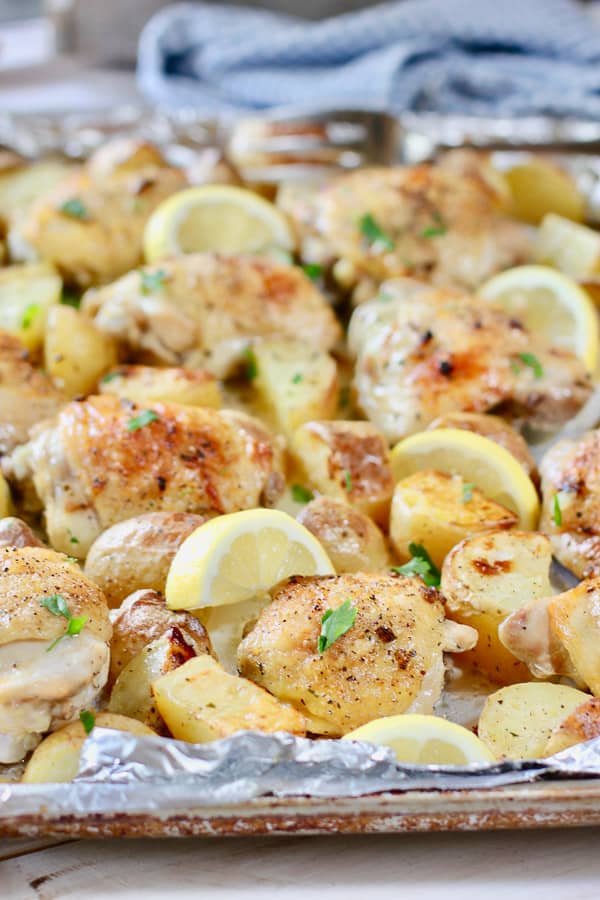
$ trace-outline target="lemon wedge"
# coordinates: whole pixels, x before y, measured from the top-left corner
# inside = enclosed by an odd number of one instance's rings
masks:
[[[144,235],[144,253],[148,264],[167,257],[190,253],[211,251],[232,254],[290,253],[294,247],[294,236],[286,217],[271,203],[249,190],[227,185],[209,185],[187,189],[170,196],[158,206],[146,224]]]
[[[593,303],[589,296],[578,284],[562,273],[547,266],[528,265],[509,269],[489,279],[479,290],[479,296],[501,307],[512,316],[520,320],[534,334],[544,337],[550,345],[570,351],[580,358],[590,373],[596,370],[598,354],[598,317]]]
[[[531,480],[515,457],[507,450],[491,440],[473,432],[450,428],[441,428],[412,435],[395,445],[391,453],[391,462],[396,480],[400,480],[416,472],[431,469],[460,476],[480,489],[486,496],[513,511],[519,516],[521,529],[534,531],[539,517],[539,502],[536,490]]]
[[[512,214],[517,218],[534,225],[538,224],[546,213],[557,213],[571,220],[582,221],[585,214],[585,201],[583,195],[570,175],[551,161],[538,157],[532,158],[503,172],[504,177],[510,189],[513,202]]]
[[[534,256],[537,262],[553,266],[569,276],[578,279],[600,274],[600,233],[584,225],[576,223],[556,214],[548,214],[544,218],[537,232],[534,247]]]
[[[170,566],[165,589],[167,606],[172,609],[196,609],[242,603],[265,594],[278,582],[293,575],[318,575],[335,574],[335,570],[322,546],[306,528],[289,515],[278,510],[259,508],[224,515],[208,521],[190,534],[180,547]]]
[[[495,757],[485,744],[466,728],[432,715],[406,714],[376,719],[345,735],[343,739],[361,741],[391,748],[395,752],[398,762],[410,764],[429,765],[464,765],[476,763],[490,763],[495,761]]]

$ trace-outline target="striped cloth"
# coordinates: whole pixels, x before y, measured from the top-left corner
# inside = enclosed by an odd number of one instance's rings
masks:
[[[192,106],[214,114],[294,105],[314,109],[335,107],[496,115],[545,114],[600,118],[600,30],[574,0],[402,0],[312,23],[258,9],[184,2],[167,7],[150,20],[141,35],[138,62],[139,85],[148,101],[171,107]]]

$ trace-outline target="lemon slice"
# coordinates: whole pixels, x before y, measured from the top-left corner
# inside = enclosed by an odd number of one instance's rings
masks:
[[[251,191],[221,184],[190,188],[172,195],[158,206],[146,224],[144,235],[144,251],[147,262],[152,263],[165,257],[189,253],[214,251],[229,254],[259,254],[279,251],[288,253],[294,249],[294,237],[286,217],[272,204]]]
[[[481,297],[501,307],[512,316],[520,320],[534,334],[541,335],[552,345],[572,352],[580,358],[590,373],[595,371],[598,357],[598,317],[593,303],[588,295],[580,286],[565,275],[547,266],[528,265],[510,269],[491,278],[478,290]]]
[[[534,245],[534,258],[540,263],[553,266],[573,278],[583,278],[596,275],[600,272],[600,233],[584,225],[578,224],[556,214],[548,214],[544,218],[537,233]]]
[[[376,719],[345,735],[344,740],[362,741],[391,748],[400,763],[427,765],[464,765],[476,763],[491,763],[496,761],[494,755],[482,741],[466,728],[433,715],[406,714]]]
[[[509,451],[487,438],[473,432],[449,428],[442,428],[409,436],[394,447],[390,456],[395,477],[399,480],[419,471],[431,469],[461,476],[464,480],[474,484],[487,496],[516,513],[520,519],[520,527],[525,530],[535,530],[539,516],[539,499],[534,485],[517,460]]]
[[[207,522],[190,534],[180,547],[170,566],[165,589],[167,605],[173,609],[195,609],[241,603],[264,594],[278,582],[293,575],[316,575],[335,574],[335,570],[322,546],[306,528],[286,513],[273,509],[253,509],[217,517]]]

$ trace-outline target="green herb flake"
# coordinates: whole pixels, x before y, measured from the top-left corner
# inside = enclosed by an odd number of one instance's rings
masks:
[[[435,566],[426,549],[420,544],[410,543],[408,548],[412,558],[408,563],[398,567],[392,567],[392,571],[398,574],[407,575],[419,575],[427,586],[439,587],[441,578],[440,570]]]
[[[352,480],[352,476],[350,471],[346,470],[344,473],[344,484],[345,490],[349,493],[353,490]]]
[[[89,217],[84,203],[78,198],[71,198],[62,204],[59,208],[62,214],[71,218],[82,220],[85,220]]]
[[[307,263],[302,266],[303,271],[307,277],[314,281],[318,279],[322,276],[323,272],[323,266],[319,264],[313,263]]]
[[[366,213],[360,219],[358,224],[360,232],[363,236],[370,247],[374,249],[378,252],[387,251],[391,251],[395,249],[395,244],[391,238],[380,228],[372,214]]]
[[[145,295],[149,295],[157,292],[163,289],[167,278],[167,274],[165,270],[160,269],[155,272],[140,271],[141,287],[141,293]]]
[[[421,237],[426,239],[438,237],[445,235],[449,229],[442,219],[439,213],[434,213],[432,217],[433,219],[433,224],[425,228],[421,233]]]
[[[69,620],[71,616],[66,600],[61,594],[54,594],[40,598],[40,605],[45,608],[51,613],[56,616],[61,616]]]
[[[68,291],[63,291],[60,302],[62,305],[66,305],[76,309],[80,309],[81,300],[81,296],[75,294]]]
[[[127,427],[128,431],[133,432],[138,430],[155,421],[158,421],[160,417],[154,410],[147,409],[144,410],[138,415],[128,420]]]
[[[119,371],[113,371],[107,373],[100,379],[101,383],[111,383],[114,379],[122,377],[122,373]]]
[[[88,615],[76,618],[70,618],[68,623],[66,635],[70,636],[75,636],[80,634],[88,620],[89,616]]]
[[[258,376],[258,365],[252,346],[248,346],[243,350],[243,355],[246,363],[245,374],[247,380],[252,381]]]
[[[93,729],[95,725],[95,715],[93,711],[89,710],[82,710],[79,715],[80,720],[82,724],[87,735],[89,735]]]
[[[69,531],[69,542],[72,544],[77,544],[79,543],[79,539],[75,536]]]
[[[67,556],[66,559],[66,561],[72,564],[79,564],[79,560],[76,558],[72,556]]]
[[[291,380],[292,384],[298,384],[303,380],[303,376],[302,373],[298,372],[299,373],[295,373]]]
[[[303,486],[298,484],[292,484],[291,489],[292,496],[294,501],[298,503],[307,503],[311,501],[314,497],[313,493],[310,490]]]
[[[463,484],[462,489],[462,503],[469,503],[472,499],[473,490],[476,486],[472,483],[467,483],[469,482]]]
[[[321,620],[321,629],[318,641],[318,652],[321,654],[343,635],[348,632],[355,622],[357,613],[356,608],[351,605],[351,600],[347,599],[342,605],[335,609],[328,609],[324,614]]]
[[[514,360],[510,360],[510,367],[512,371],[515,375],[519,375],[522,371],[521,368],[518,363]]]
[[[561,508],[558,494],[553,494],[553,518],[554,524],[558,527],[562,526],[562,512]]]
[[[538,358],[533,354],[528,352],[518,353],[518,357],[524,365],[532,369],[535,378],[538,379],[543,377],[544,372],[543,367]]]
[[[40,305],[36,304],[31,304],[27,306],[24,312],[21,324],[22,329],[29,329],[41,311]]]

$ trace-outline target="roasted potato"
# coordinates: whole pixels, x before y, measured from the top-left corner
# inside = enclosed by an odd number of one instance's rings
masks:
[[[108,141],[94,151],[87,163],[87,169],[94,180],[100,182],[117,176],[126,176],[149,167],[156,168],[168,167],[168,163],[159,148],[154,144],[131,137],[118,137]]]
[[[99,392],[103,394],[112,394],[132,401],[141,405],[156,402],[170,402],[194,406],[202,406],[218,409],[223,405],[219,383],[213,374],[201,369],[169,368],[158,368],[150,366],[131,365],[119,367],[107,373],[100,381]]]
[[[538,225],[547,213],[554,213],[576,222],[584,221],[585,214],[585,199],[570,174],[549,159],[533,156],[530,159],[509,169],[503,173],[510,190],[512,200],[511,211],[513,216],[532,225]]]
[[[194,647],[186,640],[178,627],[171,627],[164,635],[148,644],[124,666],[116,680],[111,693],[108,707],[109,711],[139,720],[160,734],[168,734],[165,724],[157,710],[151,688],[152,683],[158,678],[174,670],[196,655]]]
[[[263,339],[253,344],[252,350],[256,364],[256,375],[252,382],[258,398],[273,426],[290,438],[298,427],[308,421],[333,418],[336,412],[339,389],[336,363],[329,354],[301,340],[281,339]]]
[[[240,642],[247,631],[253,624],[262,610],[270,601],[269,594],[255,596],[249,600],[236,603],[194,610],[193,614],[205,627],[216,657],[219,662],[228,673],[236,675],[238,671],[237,660],[237,653]]]
[[[381,524],[386,523],[393,489],[393,479],[387,443],[381,433],[370,423],[362,421],[341,421],[311,421],[297,429],[292,440],[291,451],[303,481],[320,493],[349,504]]]
[[[286,731],[295,734],[303,734],[307,728],[302,714],[281,703],[265,690],[245,679],[230,675],[210,656],[202,655],[190,660],[170,673],[162,676],[153,682],[152,688],[158,709],[173,736],[178,739],[194,742],[203,743],[227,737],[241,730],[256,730],[265,732]]]
[[[28,524],[18,518],[11,516],[0,518],[0,547],[5,547],[12,546],[21,548],[29,546],[34,547],[41,547],[45,546],[42,541],[38,538]]]
[[[534,247],[534,257],[536,262],[554,267],[573,278],[586,280],[590,279],[593,285],[592,296],[597,304],[598,280],[600,273],[600,233],[596,230],[569,220],[561,216],[551,213],[545,216],[537,232]]]
[[[498,628],[508,615],[527,603],[551,595],[553,591],[549,577],[552,554],[549,539],[542,534],[513,531],[498,531],[466,539],[454,547],[445,558],[441,578],[441,590],[445,600],[446,614],[455,621],[475,627],[479,635],[478,643],[473,650],[461,656],[461,664],[473,665],[497,683],[506,684],[530,680],[528,667],[505,648],[498,635]]]
[[[203,625],[194,616],[187,612],[167,609],[163,596],[155,592],[140,590],[128,597],[112,617],[113,633],[111,644],[111,658],[108,682],[109,686],[113,685],[123,670],[147,645],[161,637],[172,628],[177,628],[181,633],[185,642],[198,654],[205,653],[212,654],[212,646]]]
[[[93,391],[99,378],[117,362],[117,345],[114,339],[99,331],[91,321],[76,309],[65,305],[57,305],[50,310],[47,317],[44,347],[44,362],[45,368],[57,387],[70,397],[86,395]]]
[[[28,350],[34,353],[40,349],[43,343],[47,317],[50,309],[60,302],[62,287],[62,281],[56,270],[49,264],[42,262],[23,265],[14,265],[0,269],[0,329],[18,337]]]
[[[173,512],[158,512],[141,515],[116,524],[102,533],[92,545],[85,561],[85,573],[103,589],[110,607],[117,607],[123,599],[138,589],[147,588],[162,592],[171,562],[180,545],[190,533],[205,522],[207,517],[193,514]]]
[[[472,485],[465,484],[461,477],[426,469],[403,479],[396,484],[391,505],[390,536],[392,544],[402,561],[410,559],[409,543],[424,545],[436,566],[440,567],[449,551],[461,541],[476,534],[493,530],[510,529],[518,524],[518,515],[486,497],[481,491]]]
[[[600,698],[594,697],[585,701],[553,729],[544,751],[544,756],[549,756],[575,745],[600,736]]]
[[[74,721],[48,736],[36,748],[26,766],[22,779],[23,783],[62,783],[72,781],[78,772],[81,748],[88,736],[81,721]],[[143,736],[156,734],[150,728],[135,719],[109,713],[101,712],[95,714],[95,725]]]
[[[10,517],[13,510],[11,495],[9,486],[3,475],[0,472],[0,518]]]
[[[17,218],[43,194],[50,190],[63,179],[73,166],[61,160],[42,160],[38,162],[19,165],[19,160],[14,160],[12,165],[3,165],[0,174],[0,220],[10,224]],[[17,253],[20,247],[11,247],[13,257]]]
[[[374,571],[385,569],[389,563],[389,556],[384,535],[368,516],[331,497],[321,496],[309,502],[298,516],[298,520],[315,535],[325,549],[337,573],[349,572]]]
[[[498,758],[521,759],[533,759],[546,755],[546,748],[553,730],[579,707],[590,699],[588,695],[572,687],[549,683],[530,682],[504,687],[489,696],[486,701],[478,723],[478,735]]]

